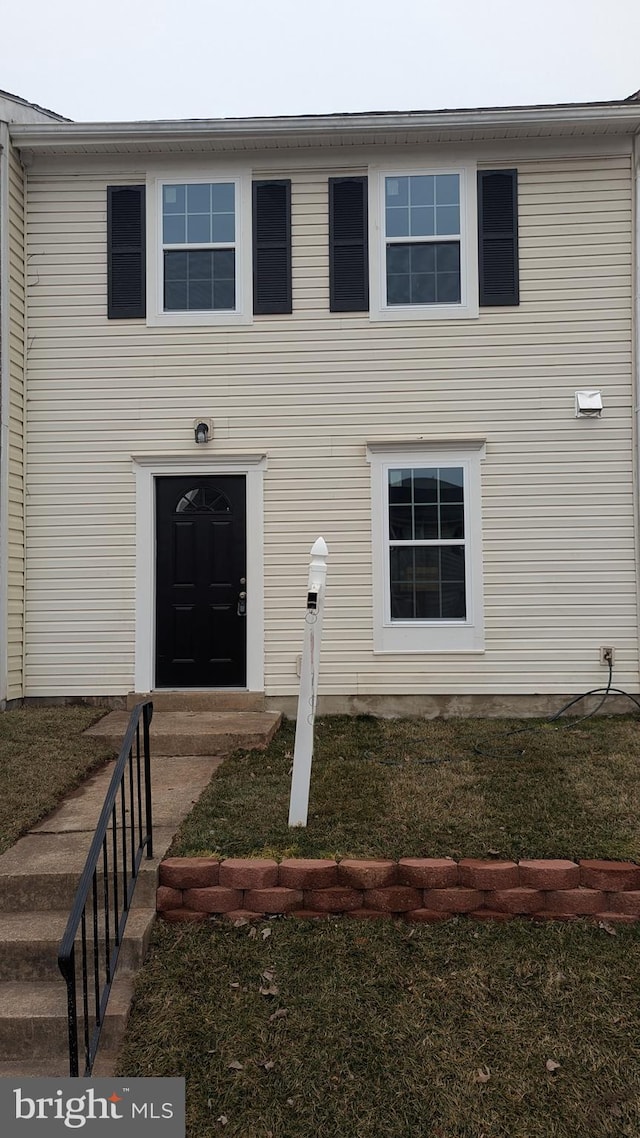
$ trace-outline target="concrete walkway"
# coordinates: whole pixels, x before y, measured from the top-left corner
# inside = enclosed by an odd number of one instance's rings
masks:
[[[0,1076],[68,1075],[66,989],[57,968],[57,951],[115,764],[113,761],[67,797],[57,809],[0,857]],[[134,974],[142,963],[155,918],[155,900],[158,866],[181,822],[209,782],[225,755],[165,756],[154,753],[152,745],[152,776],[154,860],[143,862],[110,1001],[94,1075],[109,1075],[124,1031],[132,995]]]

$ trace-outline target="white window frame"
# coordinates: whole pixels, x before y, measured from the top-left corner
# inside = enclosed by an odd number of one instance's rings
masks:
[[[252,323],[252,228],[251,205],[251,171],[212,169],[185,172],[179,169],[163,174],[158,173],[148,176],[146,185],[147,213],[146,231],[147,251],[147,325],[152,326],[225,326]],[[162,194],[164,185],[202,184],[233,183],[235,187],[235,236],[236,302],[234,310],[164,311],[164,260]]]
[[[369,167],[369,251],[370,273],[370,319],[386,321],[475,318],[479,316],[477,225],[477,167],[475,163],[430,164],[426,166]],[[457,174],[460,180],[460,271],[461,303],[433,304],[389,305],[386,298],[386,243],[385,178],[390,177]],[[446,235],[442,235],[442,241],[448,241]]]
[[[485,453],[485,441],[473,439],[448,442],[370,443],[366,449],[371,468],[373,570],[374,653],[484,652],[483,582],[482,575],[481,463]],[[437,467],[462,467],[464,475],[466,606],[466,618],[462,620],[391,620],[389,546],[388,471],[397,468]]]

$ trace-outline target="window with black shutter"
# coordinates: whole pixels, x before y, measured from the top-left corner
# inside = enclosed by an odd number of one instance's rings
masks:
[[[478,172],[479,291],[480,306],[514,306],[519,304],[517,176],[516,169],[484,170]]]
[[[145,219],[145,186],[107,186],[107,248],[108,303],[107,314],[109,319],[121,319],[144,318],[146,313]]]
[[[348,178],[329,178],[329,246],[330,268],[330,311],[335,312],[352,312],[369,311],[368,254],[368,212],[367,207],[368,181],[365,176]]]
[[[275,314],[292,312],[291,227],[291,183],[288,179],[253,182],[253,314]]]

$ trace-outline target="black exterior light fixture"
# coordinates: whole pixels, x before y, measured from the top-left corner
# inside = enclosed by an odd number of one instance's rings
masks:
[[[212,425],[210,419],[199,419],[194,421],[194,431],[195,443],[198,445],[206,445],[210,440],[212,433]]]

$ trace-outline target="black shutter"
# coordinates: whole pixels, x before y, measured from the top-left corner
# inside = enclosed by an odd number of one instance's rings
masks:
[[[478,171],[479,282],[479,301],[481,306],[519,305],[517,173],[515,169]]]
[[[291,260],[291,183],[288,179],[253,182],[253,314],[292,313]]]
[[[109,319],[143,318],[146,314],[145,218],[145,186],[107,186],[108,301],[107,314]]]
[[[349,178],[329,178],[329,245],[330,267],[330,311],[335,312],[350,312],[369,311],[367,178],[362,176]]]

